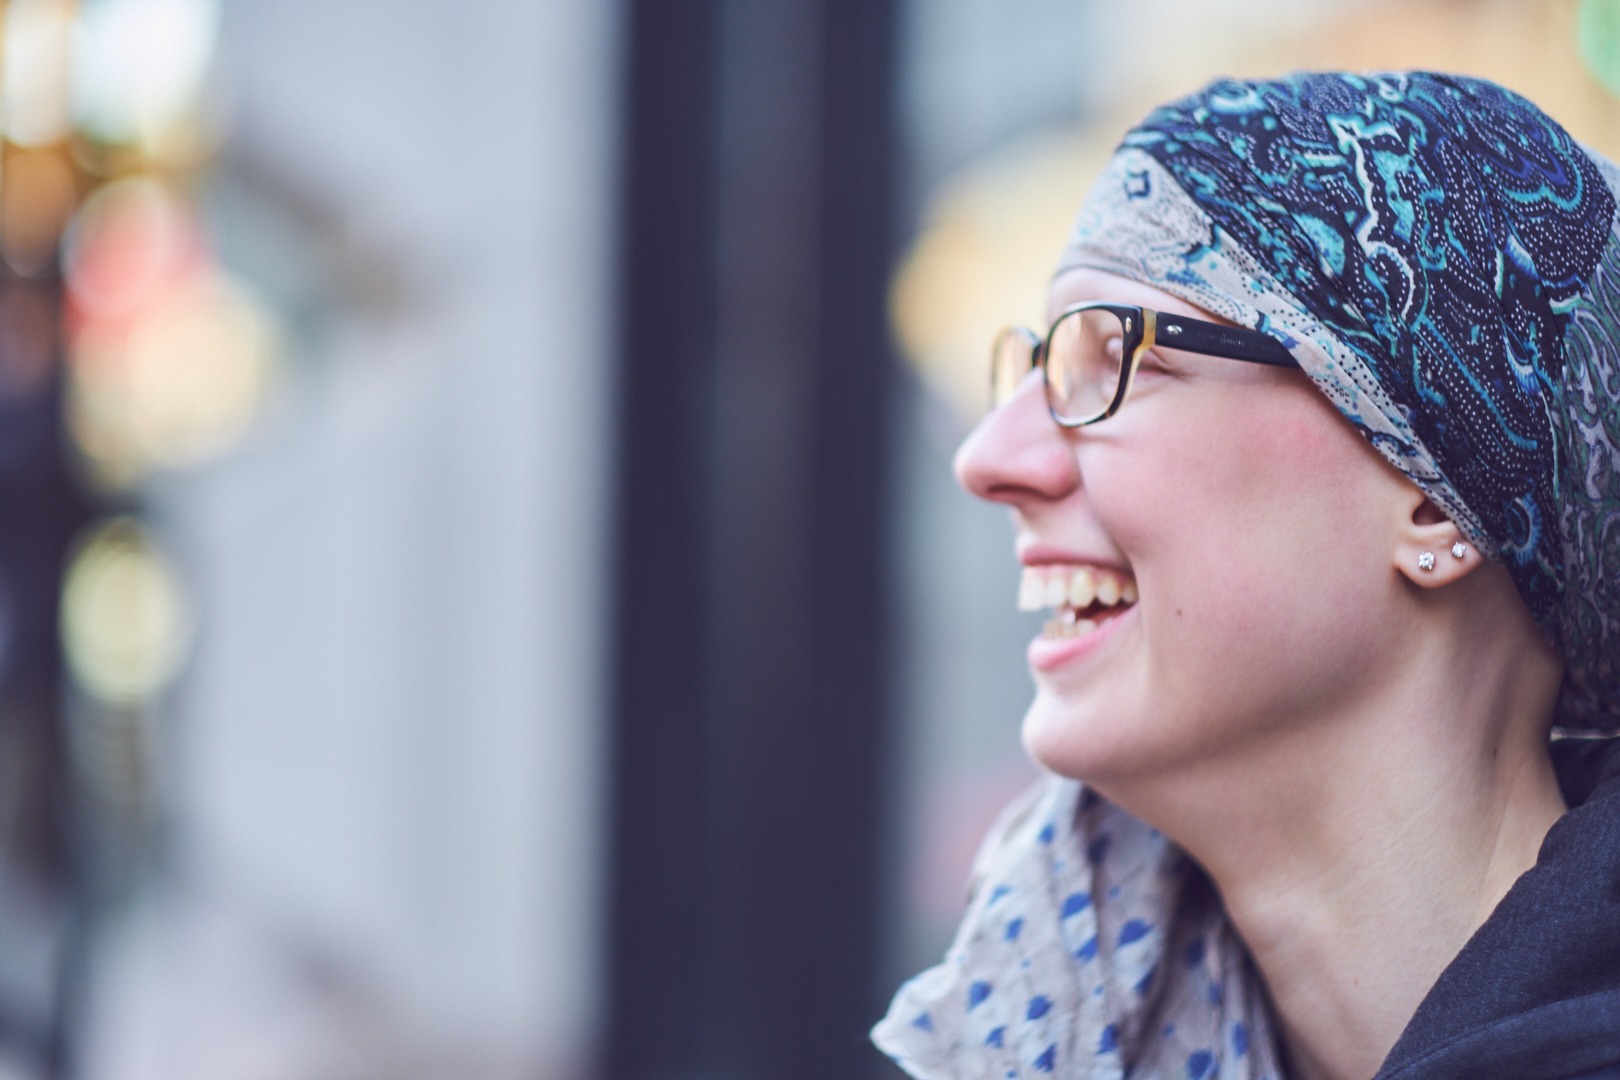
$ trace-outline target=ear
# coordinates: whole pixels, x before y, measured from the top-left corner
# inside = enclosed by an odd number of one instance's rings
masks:
[[[1420,587],[1437,588],[1461,580],[1483,564],[1484,558],[1430,499],[1414,488],[1411,495],[1409,519],[1399,528],[1393,556],[1396,570]]]

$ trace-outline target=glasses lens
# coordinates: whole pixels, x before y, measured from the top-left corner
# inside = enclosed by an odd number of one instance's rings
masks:
[[[1091,420],[1105,414],[1119,387],[1126,329],[1119,316],[1106,309],[1088,308],[1065,314],[1053,327],[1050,338],[1050,354],[1047,360],[1047,389],[1049,403],[1056,414],[1065,421],[1082,422]]]
[[[1032,331],[1019,326],[1009,326],[998,334],[992,346],[991,387],[991,408],[998,408],[1009,400],[1034,366],[1034,355],[1040,341]]]

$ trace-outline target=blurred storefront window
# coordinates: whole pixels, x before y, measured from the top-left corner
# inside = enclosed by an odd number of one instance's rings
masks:
[[[193,600],[145,512],[146,489],[159,469],[199,463],[228,449],[247,428],[274,355],[273,320],[249,286],[232,280],[212,255],[191,188],[216,140],[206,94],[214,43],[214,7],[210,2],[154,3],[147,0],[12,0],[0,12],[0,418],[7,432],[0,506],[6,534],[2,592],[10,598],[0,740],[8,780],[0,788],[0,947],[33,958],[0,978],[0,1057],[33,1074],[77,1075],[83,1011],[91,993],[98,929],[148,865],[160,832],[161,721],[189,652]]]
[[[8,1080],[354,1076],[565,1077],[587,1069],[597,1020],[600,683],[607,514],[616,5],[579,2],[467,10],[454,4],[217,3],[213,0],[7,0],[0,8],[0,795],[0,1074]]]

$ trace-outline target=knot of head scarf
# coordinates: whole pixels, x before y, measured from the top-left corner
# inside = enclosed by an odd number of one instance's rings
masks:
[[[1324,73],[1260,82],[1222,81],[1154,112],[1127,136],[1087,200],[1059,270],[1088,265],[1154,285],[1241,324],[1279,336],[1340,411],[1448,514],[1480,551],[1504,564],[1539,626],[1567,663],[1557,722],[1567,728],[1620,729],[1620,226],[1616,212],[1620,173],[1526,100],[1487,81],[1418,72],[1363,75]]]

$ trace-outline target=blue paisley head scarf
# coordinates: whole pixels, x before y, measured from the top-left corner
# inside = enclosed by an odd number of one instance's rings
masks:
[[[1085,204],[1059,270],[1089,265],[1153,285],[1215,313],[1279,337],[1344,416],[1445,511],[1480,551],[1504,564],[1541,629],[1567,663],[1557,722],[1565,728],[1620,729],[1620,227],[1616,211],[1620,172],[1520,96],[1483,80],[1416,72],[1360,75],[1322,72],[1260,82],[1223,81],[1156,111],[1127,135]]]

